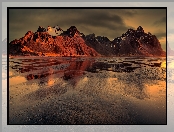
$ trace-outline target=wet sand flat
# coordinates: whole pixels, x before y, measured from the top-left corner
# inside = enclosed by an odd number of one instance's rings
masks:
[[[9,124],[166,124],[166,77],[165,58],[86,58],[72,58],[56,59],[40,58],[36,59],[28,58],[12,58],[9,63],[9,110]]]

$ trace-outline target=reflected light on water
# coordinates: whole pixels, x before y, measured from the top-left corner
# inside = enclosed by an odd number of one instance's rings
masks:
[[[48,85],[51,86],[55,83],[54,82],[53,80],[48,80]]]
[[[88,81],[88,77],[84,77],[82,81],[82,83],[87,83]]]
[[[166,98],[166,61],[154,58],[142,59],[143,60],[128,58],[126,59],[122,58],[113,60],[101,58],[101,60],[88,60],[87,58],[79,59],[78,58],[68,61],[64,57],[64,61],[60,61],[60,59],[29,59],[22,60],[22,63],[18,63],[18,60],[11,60],[12,64],[14,67],[10,69],[10,75],[12,75],[10,79],[10,88],[9,92],[10,98],[10,110],[9,115],[10,123],[42,124],[46,123],[61,124],[82,124],[80,123],[93,124],[101,123],[110,124],[151,124],[156,123],[161,124],[165,124],[166,110],[165,112]]]
[[[145,86],[146,95],[147,93],[151,98],[154,97],[164,97],[165,99],[166,93],[166,87],[165,89],[166,82],[162,81],[160,81],[155,85],[153,85],[145,84],[146,88]]]
[[[9,76],[11,76],[15,74],[11,71],[9,71]]]
[[[54,80],[48,80],[48,86],[52,86],[54,84]]]
[[[162,69],[163,68],[166,68],[166,61],[163,61],[161,64]]]
[[[15,76],[17,77],[13,77],[9,79],[9,85],[14,85],[22,83],[27,82],[26,78],[21,76]]]

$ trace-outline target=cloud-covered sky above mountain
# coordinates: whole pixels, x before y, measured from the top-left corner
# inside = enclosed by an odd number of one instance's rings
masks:
[[[38,27],[42,26],[46,28],[49,26],[56,26],[56,25],[60,26],[63,30],[67,30],[71,26],[76,26],[78,30],[86,35],[90,34],[95,33],[96,36],[107,36],[111,40],[117,37],[121,36],[121,34],[126,32],[130,28],[137,29],[138,26],[142,26],[145,32],[150,32],[155,35],[156,35],[159,40],[161,44],[163,49],[165,50],[166,44],[166,9],[111,9],[9,9],[9,40],[11,41],[15,39],[18,39],[24,36],[27,31],[31,31],[36,32]]]

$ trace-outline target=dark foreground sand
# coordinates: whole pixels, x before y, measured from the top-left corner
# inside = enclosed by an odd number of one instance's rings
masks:
[[[10,78],[9,101],[9,124],[166,124],[166,83],[165,79],[160,78],[156,79],[153,78],[154,74],[149,75],[141,74],[139,73],[144,69],[139,69],[135,72],[129,73],[120,73],[109,71],[102,71],[97,73],[93,73],[84,71],[83,75],[72,78],[68,80],[63,79],[64,72],[60,72],[41,79],[29,80],[21,76]]]

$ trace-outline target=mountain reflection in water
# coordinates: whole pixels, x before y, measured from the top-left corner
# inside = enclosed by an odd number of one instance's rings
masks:
[[[72,58],[64,57],[60,58],[42,57],[34,58],[11,58],[9,64],[9,86],[9,123],[12,124],[166,124],[166,75],[165,58],[111,58]]]

